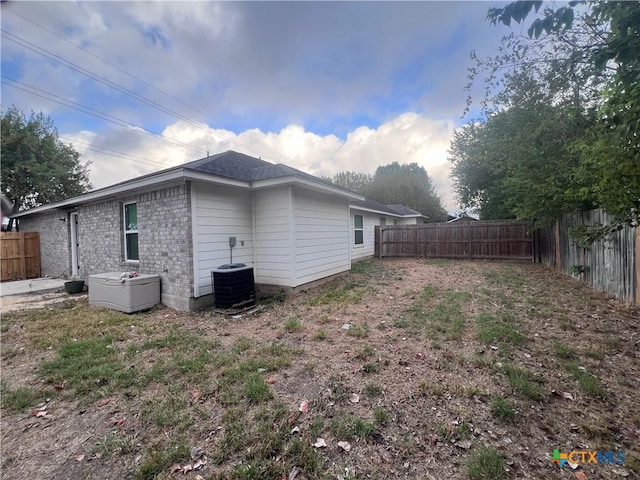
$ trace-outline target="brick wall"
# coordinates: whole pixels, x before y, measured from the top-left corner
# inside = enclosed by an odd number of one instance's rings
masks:
[[[41,276],[59,277],[68,277],[71,273],[70,235],[69,230],[68,216],[65,212],[59,211],[41,214],[30,217],[20,218],[19,223],[20,231],[27,232],[40,232],[40,250]]]
[[[162,288],[163,293],[187,298],[193,296],[193,262],[192,253],[193,249],[191,225],[191,205],[189,188],[190,184],[142,194],[135,199],[138,203],[138,221],[140,268],[141,273],[153,273],[161,276]]]
[[[78,218],[79,272],[86,281],[89,275],[105,272],[132,271],[160,275],[163,303],[183,309],[188,308],[189,298],[193,296],[193,273],[190,186],[187,184],[89,205],[81,205],[77,207]],[[54,214],[44,214],[21,218],[20,225],[21,231],[39,231],[41,236],[42,273],[57,276],[63,272],[68,275],[70,271],[69,213],[59,211]],[[137,202],[139,254],[139,263],[124,262],[123,203]],[[67,222],[61,222],[58,218],[66,218]]]

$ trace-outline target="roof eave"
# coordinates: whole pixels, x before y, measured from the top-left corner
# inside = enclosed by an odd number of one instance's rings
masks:
[[[231,186],[249,188],[251,183],[183,169],[173,169],[158,174],[104,188],[65,200],[37,207],[17,213],[12,218],[18,218],[57,209],[67,209],[79,205],[93,203],[109,198],[119,198],[155,188],[182,184],[187,180],[215,183]]]
[[[343,197],[352,200],[363,200],[366,198],[359,194],[326,184],[319,182],[315,182],[309,179],[300,177],[295,175],[280,177],[255,181],[250,184],[253,189],[260,189],[279,186],[291,185],[295,185],[320,192]]]

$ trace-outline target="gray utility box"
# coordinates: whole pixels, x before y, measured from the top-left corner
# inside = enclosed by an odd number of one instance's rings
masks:
[[[117,310],[127,313],[132,313],[151,308],[160,302],[160,280],[158,275],[140,274],[136,277],[121,279],[122,272],[109,272],[89,276],[89,303],[96,306],[100,306]]]

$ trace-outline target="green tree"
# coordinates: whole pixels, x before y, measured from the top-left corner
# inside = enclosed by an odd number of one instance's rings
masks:
[[[480,207],[483,216],[511,216],[545,222],[558,218],[565,212],[600,206],[616,217],[616,229],[625,224],[637,224],[640,219],[640,57],[640,2],[572,2],[557,9],[546,7],[540,1],[517,1],[500,8],[489,9],[488,20],[510,26],[512,21],[520,23],[535,11],[537,17],[528,28],[528,36],[508,35],[504,38],[498,54],[490,59],[480,59],[471,54],[477,63],[470,70],[470,87],[477,78],[485,78],[485,95],[482,100],[483,118],[456,132],[450,151],[456,187],[463,203]],[[580,14],[574,6],[578,3],[583,3]],[[612,231],[610,226],[599,233]]]
[[[383,204],[401,204],[418,211],[427,217],[429,222],[446,221],[447,213],[443,207],[427,172],[424,168],[416,163],[405,164],[393,163],[378,167],[371,182],[363,189],[365,195]]]
[[[556,106],[542,100],[532,99],[519,105],[491,114],[485,122],[472,124],[456,132],[449,153],[449,159],[453,165],[452,172],[457,192],[464,207],[478,210],[482,219],[500,219],[513,218],[533,220],[539,224],[547,224],[557,218],[558,213],[586,207],[583,200],[567,193],[576,183],[574,171],[580,164],[580,156],[570,145],[583,135],[589,123],[588,115],[578,114],[574,108],[563,106]]]
[[[340,187],[354,192],[361,193],[373,180],[373,176],[369,174],[350,171],[344,171],[336,174],[327,180]]]
[[[640,2],[621,2],[615,1],[593,2],[580,1],[555,9],[546,7],[528,28],[528,36],[533,39],[560,40],[570,37],[575,41],[566,43],[566,49],[581,67],[580,74],[585,85],[591,85],[590,100],[597,108],[599,122],[591,127],[573,144],[574,150],[580,154],[581,162],[573,172],[576,183],[566,193],[576,199],[593,202],[615,216],[619,227],[625,224],[637,225],[640,220],[640,102]],[[492,22],[510,25],[511,21],[522,22],[533,12],[538,12],[543,2],[533,1],[517,1],[500,8],[489,9],[488,19]],[[580,3],[584,13],[577,16],[574,6]],[[546,71],[550,71],[558,65],[550,64]],[[560,70],[560,75],[566,75],[566,71]]]
[[[374,175],[349,171],[340,172],[328,180],[341,187],[361,194],[386,205],[395,204],[402,204],[419,212],[428,217],[428,222],[446,221],[447,213],[444,209],[426,170],[416,163],[404,164],[394,162],[388,165],[378,167]]]
[[[70,146],[61,142],[56,129],[51,118],[41,113],[36,114],[32,112],[28,120],[18,108],[12,107],[2,114],[1,123],[1,152],[2,167],[0,174],[1,191],[12,203],[23,209],[27,209],[79,195],[92,188],[89,178],[88,164],[82,165],[79,160],[79,153]]]

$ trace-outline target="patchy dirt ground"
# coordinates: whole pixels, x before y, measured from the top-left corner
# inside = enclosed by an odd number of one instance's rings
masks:
[[[578,282],[539,265],[389,260],[358,263],[353,272],[328,284],[284,300],[263,302],[255,312],[231,318],[210,311],[188,314],[162,307],[139,315],[117,315],[86,305],[86,300],[2,316],[2,479],[77,478],[97,479],[128,478],[368,478],[443,479],[447,478],[580,479],[640,478],[640,418],[638,392],[640,381],[640,312],[593,291]],[[103,363],[115,368],[86,377],[68,369],[76,347],[99,344],[110,350]],[[612,462],[565,464],[561,470],[549,460],[555,448],[563,453],[589,451],[613,452]],[[488,446],[501,457],[496,474],[481,465]],[[173,465],[193,465],[197,459],[207,459],[203,467],[185,474],[171,471]],[[338,446],[338,441],[349,441],[349,452]],[[328,447],[312,447],[320,437]],[[298,411],[303,401],[309,404],[308,412]],[[202,449],[190,459],[189,448]]]
[[[65,292],[48,292],[44,293],[34,293],[19,295],[3,296],[0,302],[0,314],[4,315],[10,312],[21,311],[31,309],[36,309],[72,301],[83,301],[87,299],[87,294],[82,294],[70,295]]]

